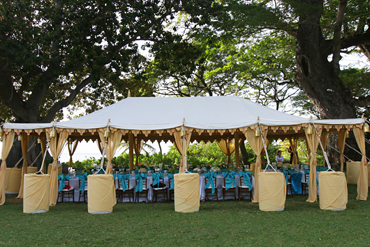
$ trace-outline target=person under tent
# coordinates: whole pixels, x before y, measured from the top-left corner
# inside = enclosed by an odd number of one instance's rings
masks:
[[[282,151],[280,150],[278,150],[276,157],[276,162],[279,163],[283,163],[284,161],[284,157],[282,155]]]

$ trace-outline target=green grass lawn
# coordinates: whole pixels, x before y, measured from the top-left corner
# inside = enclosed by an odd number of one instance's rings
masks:
[[[307,196],[287,196],[285,211],[281,212],[263,212],[259,210],[258,204],[253,204],[248,201],[237,202],[233,201],[201,203],[199,213],[175,213],[173,203],[120,203],[115,206],[113,213],[104,215],[92,215],[87,213],[87,203],[75,204],[61,203],[54,207],[50,207],[50,211],[42,214],[23,214],[23,204],[7,202],[0,208],[0,246],[118,246],[253,246],[370,246],[370,201],[356,201],[356,185],[349,185],[349,200],[346,211],[337,212],[320,210],[319,203],[306,203]]]

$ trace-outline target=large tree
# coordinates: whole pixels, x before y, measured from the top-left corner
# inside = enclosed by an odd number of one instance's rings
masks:
[[[224,1],[225,6],[223,14],[215,17],[219,21],[212,24],[217,31],[217,35],[229,39],[243,39],[253,33],[268,36],[276,30],[284,32],[295,40],[296,44],[295,56],[296,60],[296,72],[294,80],[314,104],[321,118],[349,118],[356,117],[355,107],[356,103],[350,90],[344,84],[339,75],[339,69],[340,53],[357,49],[369,57],[368,50],[370,43],[370,31],[369,24],[370,2],[362,0],[348,2],[343,0],[337,1],[311,0],[288,0],[284,1]],[[362,102],[369,102],[369,95],[363,95]],[[212,34],[212,29],[206,27],[202,29],[203,34],[207,29]],[[232,29],[226,27],[232,25]]]
[[[141,80],[125,80],[125,75],[132,70],[140,70],[142,65],[142,57],[138,52],[138,42],[143,40],[159,42],[165,37],[173,35],[166,31],[164,24],[173,18],[180,11],[188,12],[200,16],[206,11],[217,7],[212,1],[206,0],[196,2],[184,0],[160,0],[138,1],[115,0],[110,1],[68,0],[45,1],[3,0],[0,6],[0,94],[3,116],[13,116],[13,121],[24,122],[51,122],[57,114],[62,117],[61,110],[73,102],[80,103],[81,93],[90,99],[85,101],[83,106],[92,105],[91,110],[105,100],[114,98],[116,90],[123,92],[132,89],[143,95],[151,95],[152,89],[139,84]],[[204,18],[194,18],[194,21],[203,21]]]

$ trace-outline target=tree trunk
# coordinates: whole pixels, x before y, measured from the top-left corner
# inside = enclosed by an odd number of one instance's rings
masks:
[[[297,66],[297,70],[295,78],[299,86],[307,95],[312,101],[317,108],[322,119],[356,118],[355,108],[351,98],[351,93],[349,89],[345,87],[342,81],[335,72],[334,66],[329,62],[322,45],[324,40],[320,26],[320,22],[323,0],[302,0],[301,3],[311,6],[311,12],[307,12],[300,17],[300,24],[298,28],[296,58]]]
[[[323,0],[301,0],[301,4],[310,10],[300,16],[297,38],[296,55],[297,70],[295,79],[299,86],[307,95],[319,111],[321,119],[335,119],[356,118],[355,108],[352,100],[350,91],[344,84],[336,72],[335,67],[332,63],[328,61],[327,53],[324,49],[323,45],[324,41],[323,35],[320,26],[320,19],[322,15],[323,4]],[[359,160],[357,153],[350,149],[346,148],[345,153],[350,159]],[[347,143],[358,150],[357,144],[352,134],[351,138],[347,139]],[[329,142],[331,146],[337,146],[331,139]],[[338,160],[333,157],[329,157],[336,164]],[[329,152],[329,156],[338,155],[333,152]]]
[[[240,144],[239,146],[240,148],[242,159],[244,165],[250,165],[250,162],[248,160],[249,158],[248,153],[245,146],[244,139]]]

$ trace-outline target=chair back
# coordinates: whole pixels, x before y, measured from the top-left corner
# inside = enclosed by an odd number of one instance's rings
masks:
[[[216,178],[212,177],[214,178],[212,178],[214,183],[215,189],[217,187],[216,182]],[[207,185],[209,179],[207,176],[205,179],[205,185]],[[204,188],[207,189],[211,189],[212,188],[212,184],[210,183],[208,187]]]
[[[306,184],[307,183],[309,179],[309,173],[305,173],[304,175],[305,179]]]
[[[147,185],[147,178],[142,178],[143,190],[146,190],[148,188]]]
[[[85,186],[84,190],[87,190],[88,188],[88,181],[86,178],[85,182]],[[79,178],[79,189],[81,186],[81,181]]]
[[[130,188],[129,185],[129,179],[127,179],[125,180],[126,184],[126,188],[129,189]],[[121,189],[122,189],[122,186],[119,180],[118,181],[118,188]],[[143,183],[144,185],[144,182]]]
[[[221,187],[226,187],[226,179],[224,176],[223,181],[223,186]],[[231,183],[231,187],[229,188],[235,188],[236,186],[235,187],[233,183]]]

